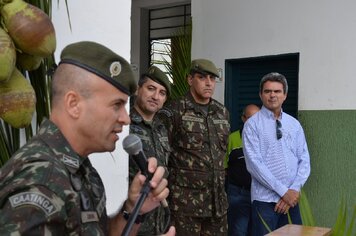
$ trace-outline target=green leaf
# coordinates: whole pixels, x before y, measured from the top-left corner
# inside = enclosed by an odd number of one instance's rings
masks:
[[[346,226],[346,221],[347,215],[345,199],[343,198],[342,198],[338,213],[335,225],[334,226],[332,231],[332,235],[339,236],[345,235],[344,234]]]
[[[189,87],[186,79],[190,69],[191,59],[191,40],[192,26],[188,24],[188,26],[181,28],[173,35],[171,39],[171,43],[170,47],[166,47],[166,52],[167,50],[170,59],[164,59],[164,65],[168,73],[169,77],[173,79],[172,90],[172,94],[169,99],[174,99],[179,97],[183,95],[188,91]]]
[[[315,220],[308,200],[306,194],[304,190],[302,189],[299,203],[300,211],[301,216],[303,225],[308,226],[315,226]]]
[[[355,204],[353,211],[352,217],[350,222],[348,228],[346,235],[348,236],[355,235],[354,233],[353,235],[353,231],[356,220],[356,206]]]
[[[272,232],[272,231],[268,225],[260,214],[261,213],[257,212],[260,219],[265,227],[268,231],[268,232]]]

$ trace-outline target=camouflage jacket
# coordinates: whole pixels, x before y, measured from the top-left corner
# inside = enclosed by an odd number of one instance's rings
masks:
[[[224,190],[224,181],[225,177],[223,164],[226,151],[228,137],[230,128],[229,119],[229,111],[221,104],[213,99],[209,103],[207,111],[203,111],[201,107],[195,102],[189,91],[186,96],[178,100],[172,101],[159,111],[159,116],[167,128],[172,150],[169,160],[168,167],[170,173],[169,180],[170,193],[169,202],[172,211],[182,215],[200,217],[221,216],[226,214],[227,206],[226,194]]]
[[[44,120],[37,135],[15,153],[0,171],[0,235],[18,234],[23,235],[107,235],[107,218],[105,206],[106,202],[103,183],[87,157],[83,158],[77,155],[72,149],[57,127],[50,120]]]
[[[165,127],[161,121],[155,117],[152,122],[146,122],[142,117],[136,110],[134,107],[130,111],[130,117],[131,121],[130,128],[130,133],[137,135],[141,139],[144,153],[148,157],[156,157],[158,161],[158,166],[167,166],[168,160],[169,155],[171,150],[169,144],[168,140],[167,131]]]
[[[130,133],[137,135],[141,139],[144,152],[147,158],[152,157],[156,157],[158,161],[158,165],[165,167],[167,166],[168,158],[171,150],[168,141],[167,132],[164,126],[159,120],[155,119],[151,122],[146,122],[133,106],[130,111],[131,124],[130,125]],[[166,222],[165,218],[166,218],[163,207],[159,207],[151,212],[146,214],[145,221],[141,224],[138,235],[157,235],[162,233],[164,229]],[[130,182],[134,176],[139,170],[134,162],[130,157],[129,162]],[[168,174],[166,169],[166,178]]]

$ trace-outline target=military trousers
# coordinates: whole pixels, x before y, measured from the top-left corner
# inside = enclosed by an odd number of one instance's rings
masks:
[[[220,217],[212,216],[214,217],[194,217],[179,215],[173,213],[171,216],[171,220],[172,224],[176,227],[176,235],[179,236],[188,236],[186,235],[193,236],[227,236],[227,216],[226,214]]]

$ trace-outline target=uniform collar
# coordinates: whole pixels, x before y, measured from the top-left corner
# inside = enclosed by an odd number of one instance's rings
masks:
[[[190,91],[189,90],[185,97],[186,103],[186,108],[188,109],[192,109],[196,111],[196,112],[200,112],[200,105],[197,103],[196,102]],[[210,102],[207,104],[205,105],[209,106],[208,113],[210,113],[215,112],[219,110],[219,108],[216,103],[214,99],[210,98]]]
[[[54,153],[56,154],[56,158],[60,159],[61,161],[71,173],[77,172],[80,167],[87,157],[82,157],[77,154],[72,148],[57,126],[51,121],[45,118],[39,129],[37,137],[47,144],[47,146],[51,148]]]
[[[135,107],[132,107],[130,110],[130,118],[132,122],[133,123],[138,124],[143,123],[148,126],[152,126],[155,119],[155,115],[152,121],[148,121],[144,120],[144,119],[140,113],[139,113]]]
[[[141,123],[143,120],[142,116],[141,116],[135,108],[133,105],[132,108],[130,110],[130,117],[132,122],[135,123]]]

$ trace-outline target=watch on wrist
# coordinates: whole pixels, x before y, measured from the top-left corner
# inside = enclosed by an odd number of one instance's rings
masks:
[[[137,224],[141,224],[140,223],[144,222],[145,218],[145,215],[138,215],[135,220],[136,225]],[[131,214],[132,213],[127,212],[126,210],[122,209],[121,212],[122,213],[125,220],[128,220]]]

